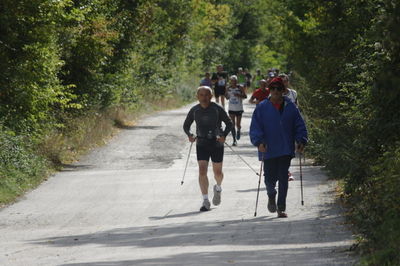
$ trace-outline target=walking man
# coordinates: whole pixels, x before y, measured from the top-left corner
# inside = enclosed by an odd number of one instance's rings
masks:
[[[267,84],[268,84],[266,80],[262,79],[259,83],[260,83],[260,87],[254,91],[252,95],[249,100],[249,103],[253,104],[257,104],[266,99],[269,97],[270,92]]]
[[[213,188],[213,203],[216,207],[221,201],[221,194],[222,190],[221,185],[223,178],[223,174],[222,170],[225,138],[232,129],[233,124],[224,109],[216,103],[211,102],[212,94],[211,88],[206,86],[202,86],[197,89],[197,98],[200,103],[191,108],[184,122],[183,128],[190,142],[196,142],[196,147],[197,159],[199,167],[199,182],[200,188],[203,198],[203,202],[200,211],[206,211],[210,210],[210,202],[208,198],[208,193],[209,181],[207,175],[209,161],[211,157],[214,176],[216,184]],[[194,120],[196,123],[196,136],[189,130]],[[225,130],[222,129],[222,121],[225,125]]]
[[[237,75],[236,73],[237,79],[238,84],[242,86],[246,89],[247,87],[247,79],[242,67],[239,67],[238,70]]]
[[[308,140],[306,127],[303,119],[298,109],[293,102],[283,95],[285,87],[281,78],[277,77],[272,79],[269,85],[270,93],[270,98],[263,101],[257,105],[253,113],[250,128],[250,137],[252,144],[258,147],[259,155],[264,162],[265,176],[265,183],[268,196],[268,210],[273,213],[278,211],[278,217],[283,218],[287,217],[286,210],[286,200],[288,188],[288,171],[291,160],[295,154],[295,145],[298,152],[303,152],[304,148]],[[275,188],[276,182],[279,182],[278,193]],[[278,195],[276,203],[276,195]]]
[[[212,78],[211,78],[214,85],[214,94],[216,102],[219,104],[219,103],[221,99],[221,104],[224,109],[225,105],[225,95],[227,83],[228,75],[228,73],[224,71],[223,66],[224,65],[218,65],[217,68],[217,72],[212,74]]]
[[[212,81],[210,77],[211,76],[209,72],[206,72],[204,77],[200,82],[200,86],[207,86],[211,88],[212,86]]]
[[[264,79],[263,74],[262,76],[261,71],[260,69],[256,69],[256,75],[255,73],[252,79],[252,83],[253,91],[260,87],[261,87],[260,81]]]

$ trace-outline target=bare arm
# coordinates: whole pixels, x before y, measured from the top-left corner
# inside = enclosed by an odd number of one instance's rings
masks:
[[[243,98],[247,98],[247,95],[244,87],[242,86],[240,86],[241,93],[241,97]]]
[[[252,95],[249,100],[248,102],[251,104],[256,104],[257,102],[256,103],[256,98]]]

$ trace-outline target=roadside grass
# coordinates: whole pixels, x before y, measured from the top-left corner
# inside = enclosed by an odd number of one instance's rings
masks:
[[[176,97],[174,98],[167,98],[156,101],[147,101],[147,103],[134,108],[128,108],[123,106],[110,108],[103,111],[93,111],[89,112],[83,117],[71,119],[67,122],[64,130],[52,132],[39,146],[40,154],[52,162],[53,166],[59,169],[65,164],[69,164],[73,162],[93,148],[103,145],[123,128],[134,126],[137,120],[143,115],[178,107],[186,103],[186,102]]]
[[[0,127],[0,208],[15,201],[22,195],[28,191],[36,187],[45,180],[53,173],[63,168],[66,164],[70,164],[79,159],[80,156],[87,153],[94,148],[105,144],[116,134],[123,128],[129,126],[134,126],[136,122],[142,115],[179,107],[189,102],[189,99],[185,100],[175,97],[168,97],[164,99],[153,100],[134,108],[120,107],[115,107],[100,111],[89,111],[84,116],[80,117],[65,119],[64,127],[47,134],[40,143],[34,146],[30,142],[29,137],[15,136],[6,132]]]

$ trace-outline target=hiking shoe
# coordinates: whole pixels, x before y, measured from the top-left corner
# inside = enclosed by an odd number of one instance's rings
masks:
[[[289,216],[285,213],[287,212],[281,211],[278,210],[278,214],[277,217],[280,218],[286,218]]]
[[[237,146],[237,142],[235,140],[232,145],[233,146]]]
[[[208,199],[204,199],[206,200],[203,200],[202,207],[201,205],[200,211],[204,212],[205,211],[209,211],[210,209],[211,204],[210,203]]]
[[[213,205],[218,206],[221,202],[221,192],[223,191],[217,191],[217,185],[214,185],[213,190],[214,193],[212,203],[213,201]]]
[[[241,132],[239,128],[237,131],[237,137],[236,135],[237,140],[240,140],[241,134]]]
[[[275,197],[268,197],[268,203],[267,207],[269,211],[269,212],[273,213],[276,212],[277,208],[276,201],[275,202]]]
[[[288,171],[288,177],[289,175],[288,180],[289,181],[294,181],[295,179],[290,171],[289,173]]]

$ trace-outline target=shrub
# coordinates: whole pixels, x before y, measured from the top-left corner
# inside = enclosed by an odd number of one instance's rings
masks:
[[[9,202],[24,192],[40,183],[45,176],[45,170],[47,166],[46,160],[34,153],[32,147],[28,144],[29,140],[28,136],[17,136],[11,131],[7,131],[4,127],[0,127],[0,204]]]

